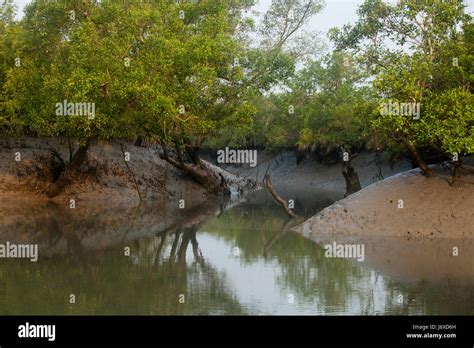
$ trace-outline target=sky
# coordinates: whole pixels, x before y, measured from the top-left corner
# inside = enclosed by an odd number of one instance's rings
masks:
[[[325,0],[325,8],[318,14],[313,17],[305,29],[309,31],[316,31],[321,32],[323,38],[325,37],[328,30],[334,27],[342,27],[344,24],[356,22],[357,18],[357,13],[356,13],[358,6],[364,2],[364,0]],[[259,0],[259,1],[255,9],[263,14],[271,3],[271,0]],[[18,8],[17,18],[21,17],[24,6],[32,0],[14,0],[14,2]],[[465,2],[468,6],[468,12],[473,13],[474,11],[474,0],[466,0]]]

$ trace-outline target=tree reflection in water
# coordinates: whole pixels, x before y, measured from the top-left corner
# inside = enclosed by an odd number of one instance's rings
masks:
[[[262,198],[230,208],[221,202],[215,204],[191,206],[183,212],[167,201],[151,208],[144,206],[121,209],[92,208],[74,212],[52,205],[31,207],[8,205],[0,213],[0,242],[39,243],[39,259],[36,264],[26,260],[0,260],[0,314],[262,314],[474,314],[474,264],[469,256],[474,250],[474,243],[463,242],[461,255],[457,258],[450,257],[446,246],[458,245],[456,241],[381,239],[364,240],[366,255],[363,263],[325,257],[323,246],[329,240],[309,240],[289,229],[286,215],[281,213],[281,208],[271,201],[264,203]],[[70,293],[76,294],[76,302],[73,306],[68,301]],[[288,304],[288,294],[294,294],[295,304]],[[240,255],[236,258],[231,251],[239,247]],[[185,295],[185,303],[179,303],[180,294]],[[396,301],[401,293],[403,297],[402,304]],[[130,257],[125,254],[125,248],[130,248]]]

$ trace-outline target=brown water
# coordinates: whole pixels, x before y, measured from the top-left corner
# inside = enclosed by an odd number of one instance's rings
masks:
[[[473,243],[468,241],[380,239],[339,241],[365,244],[365,260],[361,262],[346,259],[326,257],[322,246],[332,241],[325,240],[319,245],[293,232],[281,232],[288,218],[264,191],[250,195],[238,205],[221,202],[214,202],[182,210],[177,208],[177,202],[145,203],[138,207],[88,208],[74,212],[52,204],[30,206],[1,203],[0,242],[35,243],[39,244],[39,258],[36,263],[25,259],[0,259],[0,314],[137,314],[152,315],[201,314],[442,314],[474,314],[474,288]],[[328,198],[316,200],[317,194],[310,197],[295,197],[299,213],[308,216],[332,202]],[[460,242],[463,252],[456,258],[451,257],[449,246]],[[75,303],[70,303],[70,294],[75,294]]]

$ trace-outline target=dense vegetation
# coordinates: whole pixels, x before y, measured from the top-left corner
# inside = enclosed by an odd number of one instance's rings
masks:
[[[82,162],[92,142],[101,139],[119,141],[154,142],[162,145],[164,159],[184,171],[213,192],[226,192],[225,184],[202,165],[198,152],[204,145],[215,149],[224,146],[265,148],[272,151],[296,147],[301,151],[316,151],[324,156],[335,152],[345,159],[345,178],[355,175],[349,162],[354,153],[366,148],[393,154],[407,153],[428,177],[433,174],[425,163],[450,159],[456,169],[463,155],[474,153],[474,119],[472,89],[474,74],[474,25],[462,1],[438,0],[404,0],[392,5],[379,0],[367,0],[359,9],[359,21],[353,25],[333,29],[330,36],[335,50],[321,54],[317,37],[302,30],[312,16],[321,11],[323,4],[318,0],[274,0],[258,26],[248,13],[255,1],[154,2],[138,1],[32,1],[21,20],[15,20],[13,2],[6,0],[0,8],[0,132],[6,136],[62,137],[79,142],[79,146],[71,156],[61,175],[48,193],[51,197],[58,194],[66,184],[68,175]],[[68,102],[94,104],[93,114],[58,112],[58,103],[66,106]],[[387,111],[387,106],[404,105],[407,113]]]

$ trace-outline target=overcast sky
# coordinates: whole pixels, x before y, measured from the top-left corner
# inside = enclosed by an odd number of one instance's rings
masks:
[[[312,31],[313,30],[320,31],[325,37],[328,30],[333,27],[340,27],[347,23],[352,23],[357,20],[357,16],[356,12],[357,8],[364,0],[325,0],[326,5],[322,12],[313,17],[307,29]],[[14,0],[14,2],[18,8],[18,17],[22,17],[22,12],[25,5],[31,1],[29,0]],[[272,0],[259,0],[258,4],[255,9],[263,13],[268,7]],[[467,0],[466,2],[468,6],[468,12],[474,12],[474,0]]]

